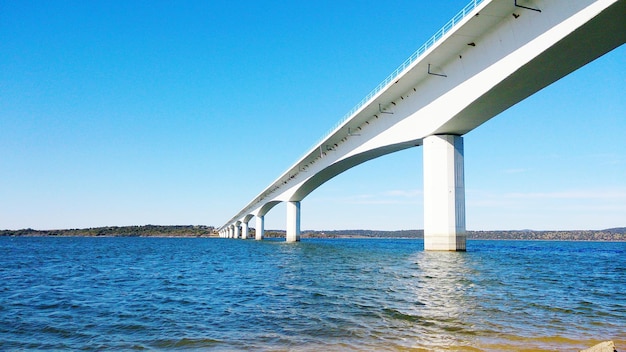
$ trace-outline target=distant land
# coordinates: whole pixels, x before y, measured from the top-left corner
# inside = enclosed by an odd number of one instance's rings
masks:
[[[217,237],[216,227],[201,225],[145,225],[143,226],[104,227],[80,229],[46,230],[23,229],[19,230],[0,230],[0,236],[25,237],[29,236],[68,237]],[[626,241],[626,227],[620,227],[601,230],[576,230],[554,231],[518,230],[488,231],[467,231],[467,239],[512,240],[551,240],[574,241]],[[423,238],[423,230],[380,231],[376,230],[343,230],[321,231],[307,230],[301,232],[301,238]],[[276,238],[285,237],[285,230],[267,230],[264,235],[269,238]],[[254,237],[254,229],[251,229],[250,237]]]
[[[24,237],[33,236],[66,237],[215,237],[216,235],[214,226],[194,225],[183,226],[177,225],[145,225],[143,226],[103,227],[80,229],[42,230],[27,229],[15,230],[0,230],[0,236],[19,236]]]
[[[467,231],[467,239],[473,239],[506,240],[552,240],[575,241],[626,241],[626,227],[621,227],[601,230],[578,230],[556,231],[516,230],[488,231]],[[344,237],[361,238],[423,238],[423,230],[380,231],[364,230],[342,230],[340,231],[303,231],[301,237],[306,238],[331,238],[335,237],[340,238]],[[277,231],[278,237],[284,237],[284,231]],[[265,235],[270,238],[275,234],[269,231]]]

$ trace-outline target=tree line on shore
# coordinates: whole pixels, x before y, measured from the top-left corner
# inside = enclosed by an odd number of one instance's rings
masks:
[[[125,226],[119,227],[115,226],[78,229],[44,230],[25,229],[17,230],[0,230],[0,236],[16,236],[25,237],[30,236],[73,237],[217,237],[216,227],[203,225],[145,225],[143,226]],[[529,240],[558,240],[581,241],[626,241],[626,227],[599,230],[536,231],[532,230],[478,231],[467,231],[467,239]],[[338,230],[322,231],[306,230],[301,233],[301,238],[423,238],[423,230],[405,230],[391,231],[369,230]],[[266,230],[264,236],[270,238],[276,238],[285,237],[285,230]],[[255,230],[250,228],[250,237],[254,237]]]
[[[24,237],[31,236],[73,237],[208,237],[216,235],[214,226],[196,225],[145,225],[143,226],[125,226],[117,227],[117,226],[76,229],[42,230],[27,229],[15,230],[0,230],[0,236],[20,236]]]
[[[556,231],[516,230],[490,231],[467,231],[467,239],[534,240],[553,240],[576,241],[626,241],[626,227],[599,230],[578,230]],[[424,234],[423,230],[376,231],[370,230],[338,230],[334,231],[302,231],[301,238],[419,238],[423,238]],[[285,237],[285,231],[266,231],[265,237]]]

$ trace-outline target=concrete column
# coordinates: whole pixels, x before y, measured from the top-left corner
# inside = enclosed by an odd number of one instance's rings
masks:
[[[465,204],[463,142],[462,136],[450,135],[433,135],[425,138],[423,147],[424,179],[424,242],[425,250],[466,251]]]
[[[234,227],[234,238],[238,239],[239,237],[240,239],[240,229],[239,224],[235,224]]]
[[[234,238],[234,225],[231,225],[229,228],[229,238]]]
[[[287,202],[287,215],[286,242],[295,242],[300,241],[300,201],[295,201],[293,202]]]
[[[255,236],[255,240],[262,240],[264,236],[264,216],[256,216],[256,227],[255,232],[256,230]]]
[[[248,238],[248,234],[249,230],[248,223],[246,222],[242,222],[242,239],[246,239]]]

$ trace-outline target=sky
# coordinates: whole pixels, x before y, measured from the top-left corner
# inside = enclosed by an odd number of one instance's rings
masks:
[[[349,1],[345,0],[293,1],[20,1],[0,0],[0,229],[55,229],[156,224],[221,226],[295,162],[346,113],[466,4],[467,0],[429,1]],[[551,230],[598,229],[626,226],[626,46],[622,46],[521,102],[464,136],[467,230],[497,230],[520,229]],[[305,230],[361,229],[394,230],[423,228],[422,148],[418,147],[378,158],[349,170],[321,186],[301,202],[301,228]],[[285,206],[280,204],[266,215],[266,229],[285,229]]]

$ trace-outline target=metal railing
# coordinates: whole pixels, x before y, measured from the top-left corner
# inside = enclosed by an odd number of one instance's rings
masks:
[[[313,148],[317,148],[320,143],[326,139],[357,112],[361,108],[389,84],[393,81],[406,69],[412,64],[431,47],[462,20],[475,8],[485,0],[472,0],[459,12],[419,48],[395,70],[390,74],[379,84],[371,91],[347,113],[321,138],[312,145],[302,157],[306,156]]]

